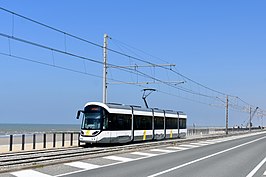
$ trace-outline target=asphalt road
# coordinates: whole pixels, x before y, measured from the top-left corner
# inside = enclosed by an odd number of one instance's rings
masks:
[[[175,146],[162,147],[154,149],[123,153],[123,152],[113,155],[94,159],[90,159],[77,162],[73,162],[61,165],[46,167],[30,170],[26,170],[10,173],[13,176],[23,177],[26,176],[52,177],[50,176],[75,177],[154,177],[158,176],[163,177],[178,177],[176,176],[188,177],[266,177],[266,132],[258,134],[241,136],[237,136],[197,142],[183,144],[179,144]]]

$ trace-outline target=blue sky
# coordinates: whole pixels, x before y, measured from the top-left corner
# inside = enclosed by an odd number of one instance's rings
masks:
[[[109,47],[122,52],[142,58],[153,63],[162,64],[166,62],[176,64],[177,71],[190,78],[204,85],[227,94],[234,95],[253,105],[266,110],[265,98],[266,76],[265,70],[266,62],[266,22],[265,1],[228,1],[195,0],[181,1],[121,1],[36,1],[2,0],[0,6],[25,16],[96,43],[103,45],[103,36],[106,32],[112,39],[108,41]],[[102,79],[59,69],[0,55],[0,81],[1,85],[0,118],[0,123],[79,123],[75,118],[76,111],[82,108],[87,101],[102,101]],[[0,10],[0,32],[52,47],[57,48],[102,61],[102,49],[83,43],[16,17]],[[158,92],[153,93],[148,99],[151,106],[168,109],[181,110],[189,115],[189,125],[194,124],[204,126],[225,126],[225,111],[223,107],[208,106],[197,102],[213,103],[203,98],[193,95],[186,94],[162,84],[148,86],[177,96],[172,96]],[[0,52],[13,54],[43,62],[97,75],[102,75],[102,66],[89,62],[80,61],[74,58],[14,41],[10,41],[6,38],[0,36]],[[108,88],[108,101],[128,104],[143,105],[141,87],[129,85],[114,85],[110,84]],[[111,69],[108,73],[110,78],[131,82],[138,79],[144,81],[146,79],[119,70]],[[161,69],[150,69],[145,70],[148,74],[167,80],[182,80],[183,78]],[[240,111],[229,110],[229,125],[241,124],[248,118],[248,114]],[[113,64],[120,65],[141,64],[134,60],[111,53],[109,53],[108,61]],[[189,88],[202,94],[217,95],[187,81],[183,87]],[[124,43],[146,52],[161,59],[161,60],[133,49],[129,50]],[[257,125],[261,124],[261,119],[253,118]],[[231,103],[236,101],[230,98]]]

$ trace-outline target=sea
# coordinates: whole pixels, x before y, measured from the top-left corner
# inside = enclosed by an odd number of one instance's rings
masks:
[[[27,135],[36,134],[48,133],[63,132],[76,132],[80,131],[80,124],[12,124],[0,123],[0,137],[5,137],[11,135],[19,135],[23,134]],[[194,129],[195,127],[188,127],[188,129]],[[196,127],[198,128],[211,128],[209,127]]]
[[[13,135],[26,134],[24,135],[31,134],[45,133],[60,132],[79,131],[80,131],[80,125],[78,124],[8,124],[0,123],[0,137],[3,137],[9,135]]]

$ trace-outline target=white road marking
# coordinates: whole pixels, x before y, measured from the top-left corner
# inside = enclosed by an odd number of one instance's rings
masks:
[[[155,152],[159,152],[168,153],[177,152],[173,150],[161,149],[152,149],[149,151]]]
[[[266,170],[263,174],[263,176],[266,176]]]
[[[170,149],[181,150],[186,150],[190,148],[188,148],[176,146],[171,146],[166,148]]]
[[[212,142],[202,141],[198,143],[200,143],[209,144],[207,145],[214,144],[216,143],[214,142]]]
[[[199,146],[187,144],[183,144],[178,146],[182,147],[193,148],[199,147]]]
[[[207,140],[207,142],[219,143],[224,141],[221,140]]]
[[[253,177],[254,175],[261,167],[266,161],[266,156],[253,170],[245,177]],[[265,175],[265,174],[266,173],[262,174]]]
[[[97,168],[101,167],[99,165],[89,164],[91,163],[79,162],[73,162],[69,163],[65,163],[64,165],[70,166],[74,167],[88,170]]]
[[[156,154],[150,153],[138,152],[132,152],[131,154],[135,155],[146,156],[155,156],[159,154]]]
[[[11,174],[17,177],[52,177],[52,176],[42,173],[32,170],[21,170],[23,171],[12,172]]]
[[[154,177],[159,176],[163,174],[168,173],[170,172],[186,166],[193,164],[206,159],[216,156],[221,154],[238,148],[255,142],[266,138],[266,137],[262,137],[246,143],[238,145],[239,146],[235,146],[231,148],[221,151],[218,152],[201,158],[191,161],[175,167],[168,169],[164,171],[159,172],[149,176],[147,177]]]
[[[237,138],[233,137],[229,137],[231,138],[226,138],[220,140],[225,141],[235,140]],[[241,138],[241,137],[240,136],[240,138]]]
[[[107,156],[102,158],[106,159],[113,160],[117,161],[126,162],[134,160],[134,159],[122,157],[116,156]]]
[[[209,145],[207,143],[189,143],[192,145],[202,146]]]

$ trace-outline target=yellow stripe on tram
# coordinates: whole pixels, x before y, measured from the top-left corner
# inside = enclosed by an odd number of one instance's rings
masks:
[[[146,130],[144,130],[143,135],[143,140],[146,140]]]

